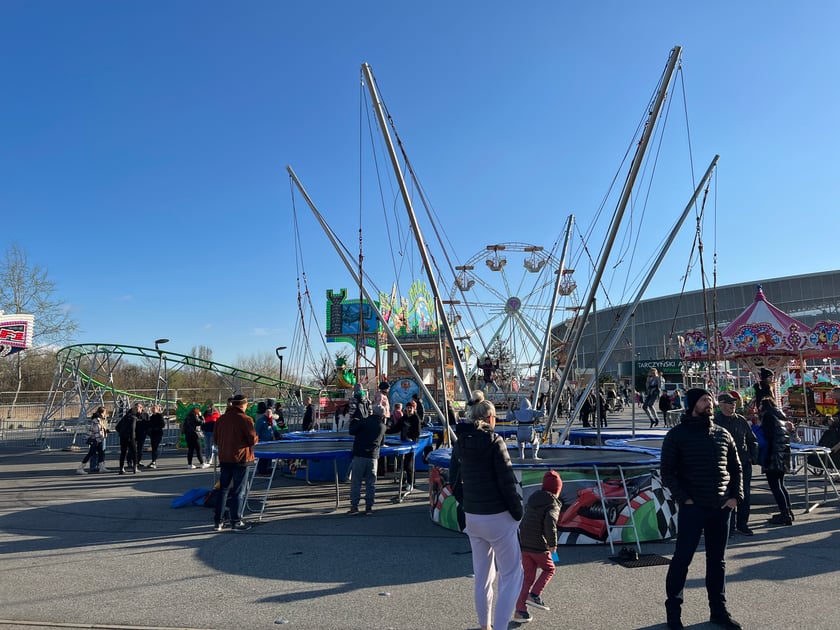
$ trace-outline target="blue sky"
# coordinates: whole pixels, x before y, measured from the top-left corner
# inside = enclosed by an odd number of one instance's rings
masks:
[[[326,290],[352,286],[350,277],[299,197],[293,197],[284,166],[292,166],[323,214],[350,249],[356,248],[361,215],[366,269],[383,289],[407,281],[415,261],[394,272],[389,234],[382,208],[358,201],[376,190],[361,108],[360,65],[367,61],[456,259],[462,262],[492,242],[523,242],[552,247],[572,212],[597,254],[607,226],[594,218],[622,161],[674,44],[683,47],[682,72],[677,82],[656,178],[637,197],[636,265],[656,250],[715,153],[722,156],[703,224],[706,271],[710,276],[716,252],[718,285],[839,268],[837,246],[822,230],[835,223],[840,195],[836,26],[840,21],[840,5],[834,2],[639,3],[619,2],[433,2],[419,3],[5,0],[0,6],[0,70],[5,95],[0,101],[0,211],[4,218],[0,249],[17,242],[34,262],[46,268],[81,327],[75,341],[147,345],[166,336],[174,352],[205,344],[225,363],[301,340],[297,287],[303,271],[322,327]],[[680,292],[695,228],[690,218],[646,295],[650,297]],[[701,288],[697,258],[686,289]],[[614,280],[612,301],[628,300]],[[400,201],[388,196],[388,212]]]

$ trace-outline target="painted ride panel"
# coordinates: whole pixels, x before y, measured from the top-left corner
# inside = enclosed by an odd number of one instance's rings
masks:
[[[519,460],[516,447],[508,448],[515,473],[522,486],[524,502],[535,491],[541,488],[542,478],[547,470],[556,470],[564,482],[560,497],[563,506],[558,526],[558,542],[563,545],[582,544],[601,544],[609,542],[625,544],[635,542],[634,530],[628,526],[634,518],[640,542],[670,539],[676,534],[676,506],[669,492],[662,485],[659,473],[659,455],[650,449],[555,445],[541,447],[539,460]],[[438,449],[429,455],[430,475],[430,514],[434,523],[455,531],[463,531],[465,524],[463,508],[453,495],[449,477],[451,449]],[[616,528],[608,529],[607,522]]]

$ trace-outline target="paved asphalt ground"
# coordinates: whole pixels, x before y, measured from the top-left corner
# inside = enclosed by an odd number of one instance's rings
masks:
[[[272,492],[263,520],[248,532],[212,532],[212,511],[201,507],[170,508],[170,501],[191,488],[212,486],[213,470],[187,470],[184,452],[168,450],[157,469],[120,477],[114,473],[84,476],[74,474],[83,453],[50,452],[0,445],[0,629],[95,628],[266,629],[282,626],[297,629],[464,629],[478,627],[472,601],[471,561],[467,537],[435,526],[429,518],[425,483],[402,504],[390,503],[397,489],[390,479],[379,481],[379,501],[372,516],[347,516],[347,484],[341,486],[341,508],[333,512],[335,496],[332,484],[282,479]],[[792,527],[768,526],[773,500],[757,468],[754,480],[753,538],[735,536],[728,551],[728,595],[733,616],[751,629],[840,628],[836,603],[840,592],[840,541],[836,499],[806,514],[801,474],[789,479],[798,518]],[[533,610],[529,628],[608,629],[664,628],[664,581],[667,565],[627,569],[611,561],[609,546],[560,547],[561,565],[543,595],[552,611]],[[703,580],[704,560],[701,550],[690,569],[683,620],[688,628],[710,628]],[[643,543],[642,552],[671,556],[673,542]],[[630,414],[611,418],[611,425],[628,426]],[[811,499],[822,498],[822,490],[811,486]]]

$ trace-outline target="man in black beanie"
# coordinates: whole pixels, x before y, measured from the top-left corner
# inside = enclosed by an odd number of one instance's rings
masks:
[[[743,498],[741,467],[734,438],[727,430],[713,423],[713,395],[705,389],[693,388],[686,393],[686,413],[678,425],[669,430],[663,442],[661,452],[661,479],[678,505],[678,533],[674,552],[666,578],[666,609],[668,629],[682,629],[681,612],[683,593],[689,566],[703,534],[705,541],[706,565],[706,587],[709,600],[711,622],[729,630],[736,630],[743,627],[732,618],[726,606],[725,587],[725,555],[732,511]]]

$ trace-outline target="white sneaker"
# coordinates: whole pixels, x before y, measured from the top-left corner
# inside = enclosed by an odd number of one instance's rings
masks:
[[[100,464],[98,468],[99,472],[109,472],[109,470],[104,464]]]
[[[187,469],[196,469],[196,466],[192,464],[188,464],[187,467]]]
[[[76,473],[82,475],[88,474],[88,471],[85,469],[84,464],[80,464],[78,468],[76,469]]]
[[[149,468],[153,469],[157,469],[157,466],[155,462],[151,462],[153,463],[150,463]]]
[[[210,466],[210,464],[206,462],[200,465],[202,466],[199,466],[203,469],[209,468]]]

